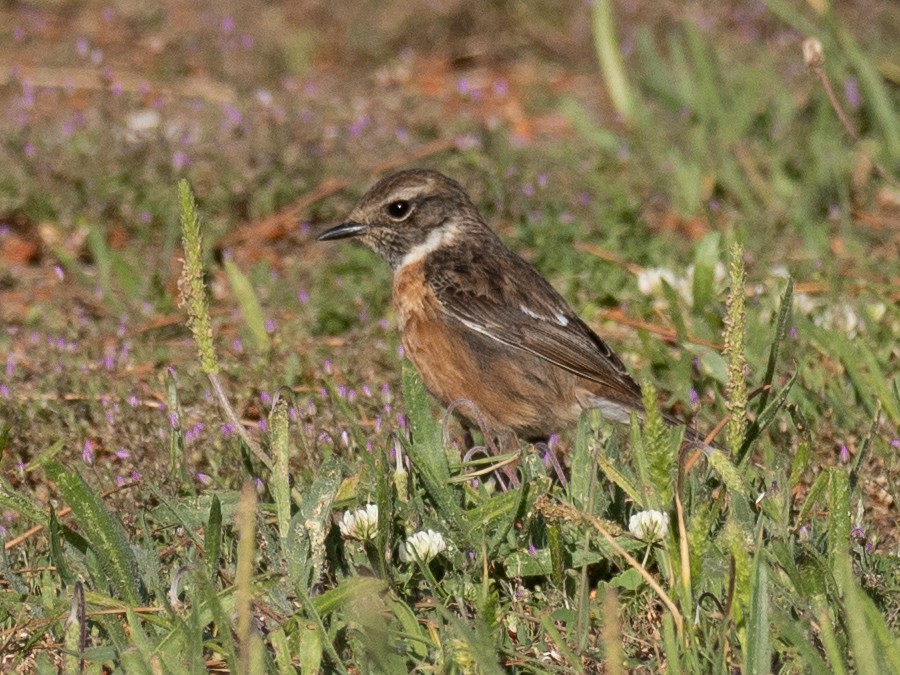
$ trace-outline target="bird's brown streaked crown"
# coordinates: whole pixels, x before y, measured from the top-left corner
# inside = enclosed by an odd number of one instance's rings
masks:
[[[509,429],[528,439],[545,438],[575,422],[583,409],[595,408],[612,421],[628,422],[632,413],[644,417],[640,389],[616,354],[575,313],[549,283],[529,264],[507,248],[487,225],[461,186],[440,173],[426,170],[410,170],[387,176],[374,185],[350,214],[346,222],[321,234],[319,240],[356,237],[390,263],[394,271],[393,298],[405,351],[419,371],[429,391],[445,406],[461,400],[470,401],[494,430]],[[479,417],[464,405],[456,410],[470,426]],[[689,440],[698,441],[698,436],[689,430]]]

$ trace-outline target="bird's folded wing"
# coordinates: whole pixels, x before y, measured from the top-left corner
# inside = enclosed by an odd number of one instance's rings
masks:
[[[507,345],[527,351],[581,377],[598,383],[622,401],[640,400],[640,390],[619,358],[570,308],[549,283],[523,262],[519,272],[529,283],[512,284],[496,278],[486,285],[469,283],[461,284],[436,278],[429,279],[444,312],[470,329]]]

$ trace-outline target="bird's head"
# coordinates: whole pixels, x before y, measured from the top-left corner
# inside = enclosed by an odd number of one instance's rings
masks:
[[[377,182],[363,197],[343,223],[320,234],[317,240],[324,241],[355,237],[387,261],[395,270],[426,255],[440,247],[450,245],[466,231],[479,231],[487,229],[464,189],[453,180],[435,171],[415,169],[392,174]]]

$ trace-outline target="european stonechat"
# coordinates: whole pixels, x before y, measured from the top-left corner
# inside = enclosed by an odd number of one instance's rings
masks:
[[[640,388],[614,351],[576,315],[559,293],[531,265],[507,248],[484,220],[460,184],[436,171],[417,169],[398,172],[379,180],[363,197],[344,223],[322,233],[317,240],[324,241],[355,237],[388,262],[393,270],[393,303],[397,313],[405,351],[422,376],[427,389],[446,407],[458,401],[471,401],[492,431],[510,430],[528,440],[545,439],[576,421],[583,410],[596,408],[608,420],[627,424],[632,413],[644,416]],[[453,406],[467,426],[478,424],[477,414],[466,405]],[[690,442],[700,440],[689,430]]]

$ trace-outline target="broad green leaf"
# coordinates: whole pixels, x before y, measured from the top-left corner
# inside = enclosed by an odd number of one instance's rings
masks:
[[[352,604],[357,599],[366,594],[378,594],[383,593],[388,589],[384,581],[371,577],[354,576],[343,579],[338,585],[316,597],[312,601],[316,611],[321,617],[325,617]]]
[[[76,521],[89,542],[105,575],[119,596],[130,605],[139,605],[143,597],[139,579],[139,567],[122,524],[110,514],[96,491],[90,488],[75,470],[65,468],[56,461],[50,461],[45,464],[47,475],[57,486],[65,501],[72,509]]]
[[[745,658],[745,668],[748,675],[765,675],[771,672],[772,650],[769,627],[769,616],[770,610],[768,580],[768,570],[762,550],[758,550],[753,562],[752,579],[750,599],[746,620],[747,636]]]
[[[843,469],[835,467],[829,470],[828,491],[829,495],[828,508],[828,557],[831,568],[840,589],[845,590],[851,582],[851,568],[849,548],[851,523],[849,486],[847,473]]]

